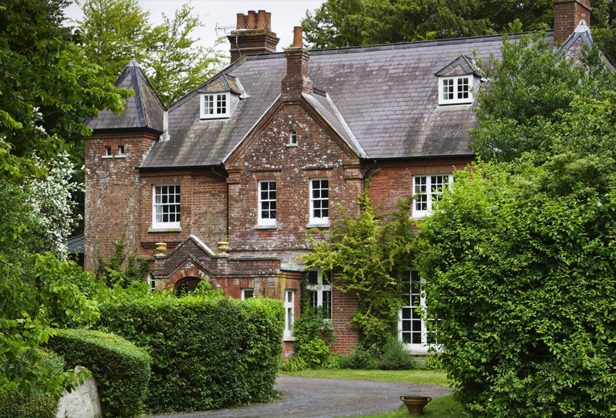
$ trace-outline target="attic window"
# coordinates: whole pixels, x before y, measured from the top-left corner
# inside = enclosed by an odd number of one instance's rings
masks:
[[[297,145],[297,136],[296,131],[291,131],[289,137],[289,144],[292,145]]]
[[[230,95],[227,91],[223,93],[207,93],[201,95],[201,119],[216,119],[229,118],[230,114],[229,110],[230,104]]]
[[[458,104],[471,104],[474,100],[474,96],[472,91],[473,85],[473,75],[463,75],[465,76],[447,77],[443,77],[439,78],[439,105]]]

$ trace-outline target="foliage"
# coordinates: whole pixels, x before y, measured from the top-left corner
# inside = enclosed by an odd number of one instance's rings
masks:
[[[591,5],[592,9],[591,16],[591,26],[593,38],[602,49],[612,60],[616,60],[616,3],[612,0],[591,0]]]
[[[334,342],[333,330],[331,321],[326,318],[322,307],[312,308],[304,305],[302,315],[293,323],[293,334],[295,338],[294,345],[294,358],[298,358],[297,363],[289,366],[298,367],[303,363],[307,367],[315,367],[320,365],[327,359],[330,354],[328,346]]]
[[[106,262],[99,254],[96,274],[98,281],[105,284],[109,287],[119,286],[123,288],[132,287],[141,287],[145,290],[148,285],[143,281],[149,271],[149,259],[137,260],[137,248],[131,255],[125,251],[124,235],[121,240],[113,243],[115,247],[112,255],[110,259]]]
[[[283,360],[281,364],[281,370],[287,372],[296,372],[304,370],[308,368],[308,364],[299,356],[294,356],[287,360]]]
[[[224,60],[223,56],[216,48],[217,44],[207,48],[197,45],[199,38],[192,38],[193,32],[204,26],[198,16],[192,16],[192,6],[185,4],[177,10],[172,18],[162,13],[163,23],[157,26],[150,26],[148,12],[144,11],[136,0],[82,0],[78,2],[84,14],[83,20],[77,22],[85,37],[85,48],[87,57],[101,66],[110,81],[116,80],[133,55],[140,62],[155,90],[166,104],[170,104],[217,72]]]
[[[352,369],[373,370],[379,368],[379,353],[373,348],[366,348],[359,346],[354,350],[352,351],[350,356],[346,357],[340,364],[340,368],[345,369]]]
[[[78,266],[71,262],[62,262],[49,253],[40,255],[32,255],[16,266],[0,258],[0,362],[2,369],[0,376],[0,389],[18,388],[26,396],[34,397],[44,391],[58,396],[63,389],[74,387],[77,381],[71,372],[59,373],[55,369],[46,367],[46,363],[42,362],[42,355],[35,348],[45,343],[58,331],[51,327],[61,326],[73,320],[85,322],[94,320],[98,314],[94,305],[72,282],[81,280],[86,273]],[[24,264],[29,270],[23,270]]]
[[[509,161],[520,156],[525,152],[550,149],[552,139],[543,131],[546,124],[559,122],[565,110],[576,96],[594,97],[614,85],[614,78],[603,65],[600,59],[598,50],[588,50],[583,47],[583,53],[579,60],[565,58],[545,40],[544,34],[540,33],[532,36],[524,36],[518,41],[509,41],[505,36],[500,60],[491,59],[485,69],[485,77],[491,80],[489,88],[480,90],[477,95],[480,104],[476,111],[481,127],[472,133],[477,137],[472,150],[485,160]]]
[[[22,392],[17,388],[14,387],[8,390],[0,388],[0,418],[24,418],[28,417],[47,418],[55,418],[59,394],[46,393],[42,393],[35,397]],[[37,349],[37,352],[40,356],[40,363],[43,368],[53,370],[57,373],[62,373],[64,369],[64,361],[63,357],[53,352]]]
[[[284,319],[283,305],[280,301],[259,298],[244,301],[222,298],[217,294],[205,297],[189,295],[179,298],[167,293],[151,292],[144,297],[120,298],[101,303],[99,328],[114,332],[148,350],[152,356],[152,373],[146,405],[148,412],[162,412],[204,410],[239,404],[266,401],[274,398],[276,394],[273,388],[279,367]]]
[[[425,251],[421,266],[426,285],[429,319],[436,319],[438,340],[444,349],[443,364],[458,390],[457,397],[475,412],[493,416],[560,416],[609,417],[616,411],[616,376],[613,372],[613,360],[616,353],[615,297],[616,255],[616,138],[616,91],[608,90],[591,97],[577,96],[567,108],[559,111],[558,122],[546,122],[542,127],[548,148],[538,151],[542,155],[529,154],[507,164],[478,164],[468,171],[457,173],[455,192],[446,194],[434,214],[421,224],[421,238]]]
[[[379,359],[378,368],[382,370],[409,370],[418,369],[419,367],[418,363],[414,360],[410,353],[406,350],[401,342],[392,337],[385,346],[382,354]]]
[[[114,335],[91,330],[77,329],[64,329],[57,331],[57,335],[49,340],[49,346],[55,351],[63,355],[69,368],[83,366],[92,372],[96,379],[104,415],[111,417],[134,417],[143,413],[144,402],[148,389],[148,383],[150,379],[150,365],[151,359],[146,351],[137,347],[133,343]]]
[[[315,230],[307,231],[312,252],[301,256],[305,269],[321,268],[326,271],[330,270],[334,271],[334,285],[343,292],[349,292],[357,296],[359,303],[359,308],[354,314],[350,324],[361,329],[366,338],[361,342],[367,347],[374,345],[380,349],[385,345],[398,320],[398,313],[402,302],[400,298],[400,277],[413,266],[413,236],[409,216],[410,200],[399,201],[397,210],[391,219],[385,219],[371,204],[368,190],[369,178],[364,190],[357,200],[362,212],[354,219],[348,216],[341,207],[337,207],[342,220],[337,224],[335,230],[323,232],[331,236],[331,240],[317,240],[311,235]]]
[[[427,356],[425,360],[425,368],[429,370],[441,370],[444,368],[443,365],[440,355],[437,353],[432,353],[432,355]]]
[[[551,0],[394,0],[327,0],[319,8],[312,12],[308,12],[302,21],[306,42],[316,48],[342,47],[474,36],[511,32],[515,26],[516,30],[546,30],[553,25],[553,9]]]

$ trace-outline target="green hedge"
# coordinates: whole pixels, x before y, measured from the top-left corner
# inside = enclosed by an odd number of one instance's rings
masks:
[[[140,348],[118,336],[90,330],[74,329],[58,330],[56,337],[50,339],[49,345],[54,351],[63,354],[68,368],[73,368],[79,365],[88,368],[93,374],[97,380],[104,416],[124,418],[136,416],[142,414],[150,376],[150,358],[146,351]]]
[[[126,298],[100,304],[100,326],[124,337],[141,347],[147,347],[152,356],[152,373],[146,405],[149,412],[158,413],[162,412],[204,410],[240,404],[271,400],[275,395],[274,386],[280,361],[282,336],[284,324],[284,311],[281,301],[266,299],[254,299],[243,301],[225,298],[211,298],[199,296],[187,296],[180,298],[155,293],[140,299]]]
[[[56,415],[57,405],[59,397],[48,393],[44,393],[34,398],[27,395],[15,388],[6,390],[0,389],[0,418],[28,418],[32,417],[41,418],[54,418]],[[42,361],[47,369],[51,369],[60,371],[64,371],[64,359],[58,354],[45,350],[38,350],[42,357]]]

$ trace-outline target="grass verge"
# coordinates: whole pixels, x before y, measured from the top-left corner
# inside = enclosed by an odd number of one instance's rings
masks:
[[[465,416],[465,412],[463,406],[454,400],[452,395],[438,398],[431,401],[424,409],[422,417],[431,418],[460,418]],[[363,418],[406,418],[410,417],[406,406],[402,405],[400,408],[390,413],[371,415],[360,417]]]
[[[394,371],[372,370],[331,369],[317,369],[315,370],[306,370],[298,372],[279,372],[282,375],[323,378],[366,380],[396,381],[412,383],[442,385],[449,386],[448,381],[445,373],[441,371],[429,370],[412,370]]]

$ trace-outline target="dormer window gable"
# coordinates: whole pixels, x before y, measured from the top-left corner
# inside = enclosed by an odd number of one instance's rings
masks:
[[[462,55],[453,61],[434,75],[438,78],[438,102],[440,106],[453,105],[468,105],[473,103],[475,98],[475,93],[479,87],[481,82],[481,78],[480,71],[471,58]]]
[[[211,80],[197,90],[200,102],[200,120],[225,119],[229,119],[240,100],[248,97],[241,84],[237,78],[223,73],[221,76]]]

